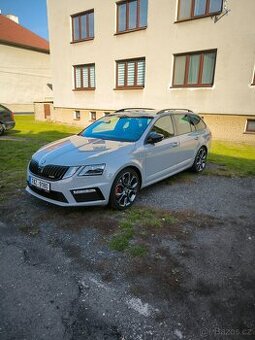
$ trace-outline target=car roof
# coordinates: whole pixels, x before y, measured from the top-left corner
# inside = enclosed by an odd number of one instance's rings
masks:
[[[163,109],[159,110],[147,108],[124,108],[126,109],[121,109],[114,112],[114,114],[117,114],[121,116],[136,117],[142,117],[140,116],[154,118],[160,115],[167,114],[194,114],[192,110],[186,109],[181,109],[177,108]]]

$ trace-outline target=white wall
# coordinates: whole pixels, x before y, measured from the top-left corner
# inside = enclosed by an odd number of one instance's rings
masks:
[[[32,108],[33,101],[40,101],[52,98],[53,93],[47,85],[48,83],[52,84],[50,65],[50,58],[49,54],[29,50],[0,44],[0,103],[5,104],[9,107],[13,108],[17,111],[22,111],[28,108]]]
[[[148,0],[149,5],[148,14],[148,28],[144,30],[115,36],[115,25],[116,5],[114,0],[66,0],[62,1],[48,0],[48,8],[54,92],[54,105],[58,107],[97,109],[103,110],[134,106],[142,106],[159,108],[170,107],[187,107],[201,113],[248,114],[255,114],[255,86],[250,86],[254,70],[255,60],[255,27],[254,23],[255,0],[228,0],[228,6],[231,11],[216,23],[210,17],[179,23],[175,23],[177,7],[177,0]],[[210,88],[182,89],[172,89],[173,54],[217,48],[217,56],[214,87]],[[114,90],[115,84],[115,60],[146,56],[146,73],[145,88],[141,90]],[[71,20],[70,15],[94,8],[95,12],[95,40],[71,44]],[[72,65],[94,63],[96,67],[96,91],[72,91],[73,85]]]

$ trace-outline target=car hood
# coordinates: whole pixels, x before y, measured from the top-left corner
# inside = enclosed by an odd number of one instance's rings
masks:
[[[62,139],[47,145],[38,150],[33,156],[33,159],[42,165],[52,164],[54,165],[77,166],[88,164],[103,163],[107,161],[108,157],[114,153],[125,155],[134,150],[135,143],[114,141],[83,137],[78,135],[75,135],[70,137]]]

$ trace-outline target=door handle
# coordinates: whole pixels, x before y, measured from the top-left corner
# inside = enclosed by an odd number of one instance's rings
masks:
[[[176,147],[180,144],[178,142],[174,142],[169,144],[171,145],[169,146],[174,147]]]
[[[197,136],[193,139],[198,140],[200,138]]]

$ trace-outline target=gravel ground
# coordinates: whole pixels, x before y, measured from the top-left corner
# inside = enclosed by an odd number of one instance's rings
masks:
[[[162,229],[148,229],[146,234],[139,234],[139,226],[136,231],[136,237],[148,247],[149,251],[144,257],[133,257],[125,252],[118,252],[109,250],[109,241],[118,229],[118,222],[109,208],[92,208],[66,209],[48,205],[31,197],[19,190],[14,198],[0,205],[0,339],[71,340],[89,339],[163,340],[188,339],[192,340],[207,339],[255,339],[255,323],[254,319],[255,305],[255,272],[254,268],[255,254],[255,178],[230,178],[192,175],[187,178],[163,182],[143,190],[136,206],[156,207],[158,211],[168,211],[177,219],[174,224]]]
[[[181,211],[184,210],[191,210],[197,213],[209,215],[221,218],[247,218],[255,220],[255,180],[252,178],[228,178],[216,176],[200,176],[191,176],[182,183],[180,178],[179,184],[167,185],[163,182],[143,190],[138,203],[164,209]]]

